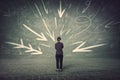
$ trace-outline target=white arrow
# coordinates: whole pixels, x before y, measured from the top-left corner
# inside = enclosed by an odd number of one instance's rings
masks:
[[[65,11],[65,9],[62,10],[62,7],[61,0],[60,1],[60,7],[58,11],[59,16],[61,19]]]
[[[36,40],[47,41],[47,39],[43,33],[41,31],[41,35],[36,32],[27,26],[28,25],[23,24],[23,26],[31,32],[35,34],[35,35],[39,37],[40,38],[36,38],[38,39]]]
[[[106,44],[101,44],[90,46],[82,48],[81,47],[87,42],[84,42],[82,43],[71,52],[91,52],[93,50],[89,50],[89,49],[102,46]]]
[[[48,14],[48,10],[45,5],[44,1],[42,0],[43,7],[46,13],[47,14]]]
[[[47,31],[47,35],[54,41],[55,41],[54,35],[54,31],[53,34],[51,33],[45,20],[43,19],[45,18],[42,18],[42,15],[40,11],[38,6],[36,5],[38,4],[34,4],[39,14],[42,19],[43,23]],[[37,38],[37,40],[42,40],[38,38]]]
[[[32,53],[30,54],[34,53],[39,54],[43,54],[39,46],[38,49],[38,50],[33,48],[31,44],[30,44],[27,46],[26,47],[23,43],[23,41],[24,40],[20,39],[20,44],[12,42],[6,42],[6,43],[16,46],[13,48],[24,49],[28,49],[24,52],[28,53]]]

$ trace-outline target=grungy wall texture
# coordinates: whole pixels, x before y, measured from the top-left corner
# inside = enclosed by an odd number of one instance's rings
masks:
[[[119,36],[120,32],[120,19],[119,14],[120,16],[119,0],[98,0],[46,0],[12,0],[14,1],[6,0],[1,0],[0,3],[0,47],[1,55],[12,54],[23,55],[30,54],[34,55],[38,54],[43,55],[49,55],[49,56],[53,55],[55,51],[54,48],[54,43],[56,42],[56,38],[60,35],[65,46],[64,51],[65,55],[82,55],[82,53],[87,53],[89,57],[90,56],[100,55],[101,57],[105,55],[115,56],[119,56],[119,48],[120,40]],[[89,53],[96,53],[90,55]]]

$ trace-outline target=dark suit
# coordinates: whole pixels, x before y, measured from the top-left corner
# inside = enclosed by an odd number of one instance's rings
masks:
[[[62,50],[64,46],[62,42],[57,42],[55,45],[56,53],[56,57],[55,55],[56,59],[56,68],[58,69],[62,69],[63,63],[63,50]]]

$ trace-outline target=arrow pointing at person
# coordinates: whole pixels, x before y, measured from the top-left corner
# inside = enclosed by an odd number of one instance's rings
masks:
[[[106,44],[101,44],[90,46],[82,48],[81,47],[87,42],[84,42],[82,43],[71,52],[91,52],[93,50],[88,50],[96,47],[99,47],[104,45]]]
[[[43,7],[46,13],[47,14],[48,14],[48,10],[45,5],[44,1],[42,0]]]
[[[27,26],[28,25],[23,24],[24,27],[37,36],[39,37],[35,39],[43,41],[48,41],[44,34],[41,32],[41,35],[36,32]]]
[[[62,7],[61,0],[60,1],[60,7],[58,11],[59,16],[61,19],[65,11],[65,9],[62,10]]]

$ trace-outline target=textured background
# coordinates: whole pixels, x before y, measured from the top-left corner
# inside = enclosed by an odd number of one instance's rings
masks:
[[[69,0],[61,1],[61,13],[64,12],[62,16],[60,17],[59,13],[58,15],[58,9],[60,12],[60,1],[52,0],[23,0],[18,1],[14,0],[13,1],[5,0],[1,0],[0,3],[0,32],[0,47],[1,55],[4,54],[25,54],[24,49],[14,49],[12,48],[16,46],[14,45],[10,45],[5,42],[9,42],[20,43],[21,38],[25,46],[28,46],[28,44],[31,44],[34,49],[37,49],[37,47],[40,47],[41,51],[45,54],[52,55],[54,54],[54,44],[57,36],[61,36],[64,44],[65,45],[64,52],[71,55],[75,53],[72,53],[75,48],[81,44],[81,43],[74,44],[74,43],[82,41],[83,42],[87,42],[81,47],[86,47],[101,44],[105,44],[104,46],[92,48],[87,50],[92,50],[95,55],[98,53],[105,55],[107,54],[109,57],[109,54],[113,56],[112,54],[113,52],[115,56],[118,56],[119,50],[119,45],[120,41],[119,36],[120,31],[119,16],[119,1],[117,0],[114,1],[110,0],[111,1],[103,0],[100,1],[96,0],[74,0],[76,1]],[[24,27],[23,24],[27,25],[30,28],[39,34],[43,33],[47,40],[47,41],[36,40],[36,38],[40,38],[39,37]],[[48,31],[44,23],[44,22],[45,21],[47,26],[49,30]],[[78,52],[79,55],[83,52]],[[50,32],[50,35],[46,34]],[[53,38],[50,37],[52,36]],[[46,45],[48,46],[43,46]]]
[[[47,79],[48,80],[75,80],[79,79],[88,80],[119,80],[120,70],[119,68],[120,66],[119,60],[120,56],[119,50],[120,46],[120,10],[119,6],[120,2],[119,0],[60,0],[62,1],[56,0],[0,0],[0,70],[0,79],[4,80],[17,80],[19,78],[23,80],[27,78],[31,80]],[[55,72],[55,63],[54,56],[55,52],[54,45],[58,36],[62,36],[62,41],[64,44],[64,72],[60,73]],[[96,47],[101,44],[103,46]],[[41,39],[43,40],[38,40],[38,38]],[[82,46],[78,48],[78,46]],[[93,47],[95,48],[90,48]]]

